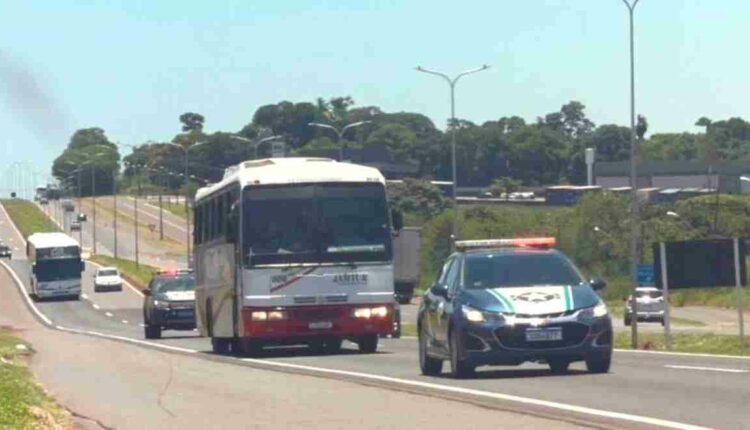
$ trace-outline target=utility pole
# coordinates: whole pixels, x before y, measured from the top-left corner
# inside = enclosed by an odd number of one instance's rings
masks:
[[[630,267],[632,286],[632,311],[636,318],[632,318],[631,329],[631,346],[634,350],[638,348],[638,325],[637,318],[638,313],[637,294],[638,280],[640,217],[639,212],[637,173],[637,159],[638,155],[636,147],[635,89],[635,65],[634,32],[634,12],[639,0],[622,0],[628,9],[629,15],[630,43],[630,86],[631,116],[630,153],[631,210],[631,258]]]
[[[117,259],[118,257],[118,236],[117,232],[118,228],[117,224],[118,214],[117,216],[118,211],[117,206],[117,174],[116,169],[113,173],[113,191],[114,213],[114,219],[113,223],[114,231],[114,258]]]
[[[92,198],[93,214],[92,230],[93,246],[92,244],[93,250],[93,254],[96,255],[97,244],[96,237],[96,204],[95,181],[95,167],[93,163],[91,165]]]

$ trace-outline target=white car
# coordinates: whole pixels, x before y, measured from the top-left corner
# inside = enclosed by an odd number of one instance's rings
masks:
[[[113,267],[104,267],[97,269],[97,270],[94,276],[94,292],[111,291],[122,291],[122,287],[123,281],[117,268]]]
[[[653,322],[659,322],[664,325],[665,302],[663,297],[662,290],[652,287],[638,287],[636,290],[637,310],[638,314],[637,317],[638,321]],[[633,318],[632,301],[634,296],[630,295],[626,302],[624,318],[624,324],[628,327],[631,323]]]

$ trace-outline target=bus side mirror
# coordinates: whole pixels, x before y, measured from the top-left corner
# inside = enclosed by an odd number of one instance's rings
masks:
[[[392,209],[391,212],[392,221],[394,230],[396,231],[400,231],[403,227],[403,213],[396,209]]]

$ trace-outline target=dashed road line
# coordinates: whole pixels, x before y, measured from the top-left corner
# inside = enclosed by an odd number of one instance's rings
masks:
[[[723,368],[718,368],[698,366],[676,365],[664,365],[665,368],[685,370],[689,370],[706,371],[728,373],[749,373],[748,370],[737,369]]]
[[[105,312],[105,314],[106,316],[111,318],[111,317],[115,316],[113,314],[109,312]]]
[[[100,308],[100,306],[94,303],[92,303],[92,307],[97,310],[101,309]]]
[[[125,320],[120,321],[124,324],[128,324],[130,323],[126,320]]]

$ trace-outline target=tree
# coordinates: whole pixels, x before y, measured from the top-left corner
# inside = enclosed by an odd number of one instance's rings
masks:
[[[370,134],[364,146],[384,146],[399,160],[405,160],[409,159],[414,150],[417,140],[417,135],[411,129],[399,124],[388,124],[380,127]]]
[[[52,172],[54,177],[70,190],[77,192],[77,183],[78,169],[85,173],[85,180],[81,182],[83,195],[91,195],[90,169],[94,169],[94,176],[98,194],[111,193],[113,180],[119,170],[119,153],[116,145],[109,141],[103,129],[95,127],[76,130],[73,134],[64,152],[53,161]]]
[[[197,113],[187,112],[180,115],[179,119],[182,124],[182,132],[202,132],[205,120],[203,116]]]
[[[511,178],[507,177],[501,177],[493,181],[492,186],[490,192],[496,197],[500,197],[503,195],[508,196],[512,193],[517,191],[521,186],[520,182]]]
[[[387,190],[391,206],[403,212],[407,216],[407,221],[416,219],[423,221],[439,214],[445,210],[449,205],[438,188],[430,182],[425,180],[413,179],[407,178],[401,183],[389,184]]]
[[[648,128],[648,125],[646,117],[642,115],[638,115],[637,119],[636,130],[635,129],[636,133],[638,140],[642,141],[643,140]]]

